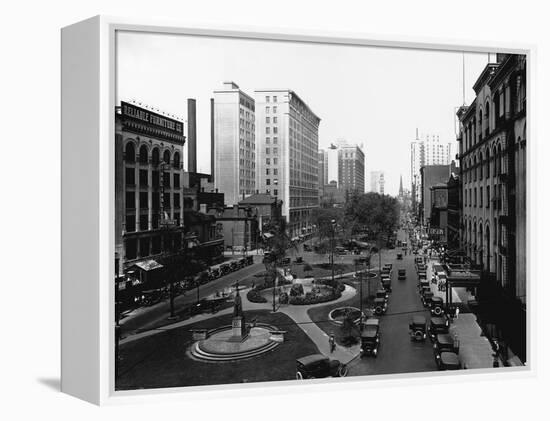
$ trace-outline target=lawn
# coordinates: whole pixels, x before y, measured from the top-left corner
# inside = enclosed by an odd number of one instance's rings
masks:
[[[350,299],[343,302],[330,304],[323,306],[310,308],[307,313],[313,321],[326,333],[329,335],[333,334],[337,343],[343,345],[342,339],[343,337],[341,326],[333,322],[329,319],[329,313],[333,310],[337,308],[349,306],[353,307],[360,308],[360,295],[359,293]],[[363,284],[363,309],[367,308],[369,304],[368,293],[369,289],[366,279]],[[370,281],[371,303],[372,301],[372,294],[374,294],[379,285],[378,278],[371,278]],[[358,282],[351,278],[345,278],[344,282],[359,290]]]
[[[266,323],[287,331],[284,342],[272,351],[257,357],[233,362],[212,363],[194,360],[186,353],[193,342],[191,329],[204,328],[210,329],[218,326],[231,324],[231,315],[220,316],[179,328],[170,330],[148,337],[121,345],[119,350],[122,360],[118,366],[118,377],[116,381],[116,390],[124,390],[238,383],[287,380],[295,379],[295,359],[318,352],[317,348],[305,333],[288,317],[281,313],[272,314],[268,311],[251,311],[246,313],[247,319],[256,318],[259,323]]]

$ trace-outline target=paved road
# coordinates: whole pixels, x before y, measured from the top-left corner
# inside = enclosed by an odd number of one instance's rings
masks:
[[[424,342],[414,342],[410,340],[408,325],[413,314],[424,314],[429,322],[429,312],[423,307],[417,289],[417,278],[414,263],[414,255],[404,256],[402,261],[396,259],[397,249],[388,251],[383,254],[383,263],[393,263],[392,284],[392,289],[386,314],[382,316],[380,324],[381,340],[377,357],[365,356],[350,365],[350,375],[387,374],[398,373],[432,371],[437,370],[432,348],[432,342],[428,339]],[[407,281],[397,281],[397,268],[405,268],[407,272]],[[405,232],[401,231],[398,234],[398,239],[406,241]]]

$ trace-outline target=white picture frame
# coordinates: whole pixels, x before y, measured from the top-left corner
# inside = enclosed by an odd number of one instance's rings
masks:
[[[291,31],[268,28],[182,24],[175,22],[97,16],[62,29],[62,296],[62,391],[97,405],[155,401],[252,395],[272,391],[278,393],[301,390],[307,391],[363,387],[367,388],[385,384],[413,385],[422,382],[441,382],[441,373],[415,374],[347,378],[342,380],[316,380],[306,384],[274,382],[267,383],[140,390],[124,392],[114,390],[114,290],[111,276],[114,272],[114,147],[114,132],[116,31],[132,31],[320,43],[477,52],[506,52],[526,55],[528,61],[527,102],[531,110],[534,87],[533,71],[536,52],[533,45],[516,45],[481,42],[464,43],[456,40],[406,39],[396,37],[343,33],[327,33],[297,30]],[[445,377],[444,382],[465,382],[486,379],[534,376],[536,368],[532,333],[536,286],[530,276],[533,265],[531,222],[528,211],[527,228],[527,297],[528,301],[527,336],[529,363],[526,367],[509,367],[498,373],[482,370],[476,372]],[[536,142],[530,141],[528,151],[528,209],[532,206],[531,188]],[[527,134],[530,140],[534,113],[530,113]]]

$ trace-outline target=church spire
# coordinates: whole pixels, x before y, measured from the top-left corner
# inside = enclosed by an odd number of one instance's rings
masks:
[[[399,194],[400,197],[403,197],[403,186],[402,175],[400,175],[400,179]]]

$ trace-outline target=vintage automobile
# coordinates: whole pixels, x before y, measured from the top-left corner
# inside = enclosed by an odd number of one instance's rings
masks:
[[[347,254],[347,252],[345,248],[341,246],[338,246],[334,248],[334,252],[339,255],[343,255]]]
[[[430,285],[428,281],[423,279],[419,281],[419,290],[421,291],[425,289],[430,290]]]
[[[400,269],[398,269],[398,280],[406,280],[406,269],[402,268]]]
[[[392,290],[391,285],[391,278],[388,276],[384,276],[384,274],[382,274],[382,280],[381,278],[382,285],[383,287],[386,291],[391,293]]]
[[[252,255],[248,255],[250,256],[246,256],[246,264],[248,265],[252,265],[254,263],[254,259]]]
[[[286,257],[282,259],[281,262],[284,265],[290,265],[291,263],[291,259],[290,257]]]
[[[227,263],[225,263],[220,266],[220,270],[222,274],[223,275],[227,274],[231,272],[231,265]]]
[[[386,299],[382,298],[375,298],[374,303],[374,311],[376,315],[381,315],[385,313],[387,309],[387,303]]]
[[[303,250],[307,252],[309,252],[313,251],[312,247],[308,244],[304,243],[303,246]]]
[[[375,298],[381,298],[387,301],[389,297],[389,295],[386,289],[378,289],[376,292]]]
[[[434,352],[437,359],[437,356],[444,352],[452,352],[458,355],[459,349],[459,342],[457,338],[452,336],[449,334],[436,334],[433,346]]]
[[[388,263],[383,265],[382,270],[387,272],[391,272],[393,265],[390,263]]]
[[[434,342],[438,334],[449,334],[449,320],[445,317],[432,317],[430,321],[430,325],[428,331],[431,339],[433,343]]]
[[[418,274],[418,278],[420,281],[423,280],[427,280],[427,276],[426,271],[419,271]]]
[[[422,294],[422,302],[425,307],[430,307],[432,299],[434,296],[433,292],[429,291],[427,291]]]
[[[398,260],[403,260],[403,254],[401,253],[397,253],[396,258]]]
[[[344,377],[347,375],[348,369],[346,365],[335,359],[331,359],[321,354],[313,354],[297,359],[296,362],[296,378],[299,380],[316,378],[337,377]]]
[[[371,355],[375,357],[377,356],[379,344],[380,343],[379,326],[378,324],[370,324],[366,323],[363,328],[361,332],[361,355]]]
[[[444,306],[443,299],[440,297],[435,296],[431,298],[430,308],[431,314],[435,315],[436,316],[440,316],[445,313],[444,312]]]
[[[446,370],[457,370],[461,369],[459,358],[457,354],[453,352],[444,352],[436,355],[436,362],[438,366],[438,369],[443,371]]]
[[[409,325],[410,336],[412,341],[424,341],[427,335],[426,320],[424,316],[420,315],[414,315]]]

